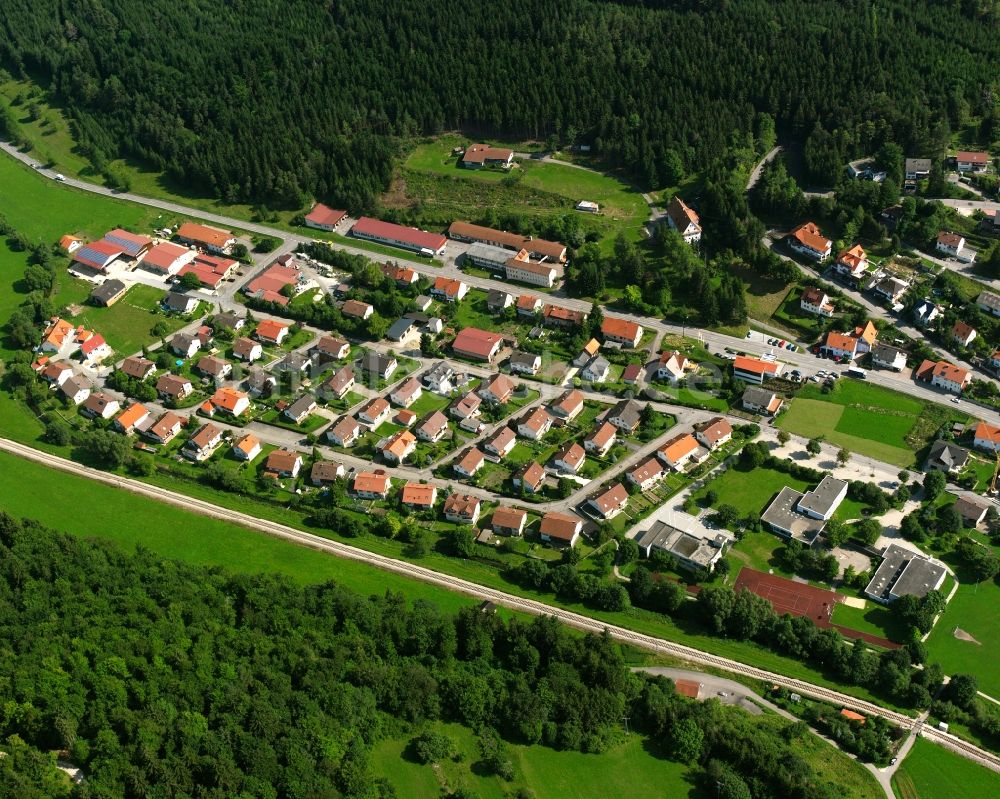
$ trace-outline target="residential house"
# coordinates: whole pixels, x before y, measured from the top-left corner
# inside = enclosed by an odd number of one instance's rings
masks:
[[[345,316],[365,320],[369,319],[374,313],[374,307],[368,303],[354,299],[348,299],[342,304],[340,311]]]
[[[555,327],[563,329],[573,329],[581,327],[587,318],[586,312],[572,310],[549,304],[545,304],[542,309],[543,319],[543,324],[550,327]]]
[[[609,422],[603,422],[588,436],[584,439],[584,448],[589,452],[603,458],[614,445],[617,439],[617,428]]]
[[[204,356],[198,360],[195,368],[198,372],[207,377],[219,380],[224,380],[232,373],[232,364],[225,360],[214,356]]]
[[[182,454],[187,458],[198,461],[205,461],[221,446],[223,433],[221,429],[210,423],[206,423],[182,446]]]
[[[416,428],[416,436],[422,440],[431,443],[435,443],[442,439],[448,430],[448,418],[440,411],[434,411]]]
[[[994,350],[989,359],[989,366],[995,371],[1000,371],[1000,349]]]
[[[581,371],[580,375],[582,379],[594,383],[603,383],[608,379],[610,372],[610,362],[602,356],[598,355],[591,359]]]
[[[756,414],[768,416],[774,416],[780,411],[784,400],[774,392],[757,387],[751,386],[744,391],[741,401],[743,409]]]
[[[846,360],[853,360],[858,353],[858,339],[849,334],[831,331],[827,335],[825,341],[821,346],[821,350],[830,357]]]
[[[183,399],[193,393],[193,387],[191,381],[186,378],[167,373],[159,377],[156,384],[156,389],[161,399],[178,400]]]
[[[690,245],[697,243],[700,239],[702,234],[699,217],[678,195],[674,195],[666,210],[666,219],[670,228],[678,232],[686,243]]]
[[[418,281],[419,277],[416,271],[408,267],[400,266],[395,263],[386,263],[381,266],[381,270],[385,276],[394,281],[398,287],[403,288],[409,287]]]
[[[694,425],[694,437],[699,443],[711,452],[731,441],[733,431],[730,423],[724,417],[716,417],[708,421]]]
[[[958,172],[982,172],[986,171],[989,161],[989,153],[981,151],[958,151],[955,156],[955,167]]]
[[[344,465],[340,463],[322,460],[317,460],[310,469],[310,480],[314,486],[321,487],[329,486],[337,480],[344,477],[346,472]]]
[[[907,158],[905,161],[905,170],[904,172],[905,180],[912,182],[927,179],[929,176],[931,168],[931,159],[923,158]]]
[[[394,322],[390,327],[386,334],[386,338],[400,345],[408,345],[419,340],[419,329],[418,322],[414,319],[406,317],[402,317]]]
[[[74,325],[58,317],[53,317],[43,333],[41,343],[38,349],[41,352],[60,352],[67,344],[72,342],[72,337],[75,331]]]
[[[545,409],[539,407],[530,411],[518,422],[517,429],[518,436],[536,441],[541,439],[551,429],[552,423],[552,418]]]
[[[417,445],[416,437],[408,430],[400,430],[379,445],[378,450],[386,462],[400,464],[413,453]]]
[[[899,372],[906,366],[907,358],[906,352],[897,348],[881,342],[876,342],[871,351],[871,359],[874,366],[886,368]]]
[[[1000,427],[996,427],[980,420],[974,432],[974,448],[991,452],[996,452],[1000,451]]]
[[[813,260],[820,261],[826,258],[831,254],[832,242],[823,236],[818,227],[812,222],[806,222],[792,231],[788,238],[790,248],[802,255]]]
[[[638,486],[640,490],[645,491],[649,489],[666,476],[665,468],[657,457],[651,457],[637,467],[633,469],[626,474],[626,479],[634,485]]]
[[[676,435],[666,442],[657,452],[657,456],[670,468],[676,471],[682,471],[687,464],[693,460],[697,461],[697,457],[700,449],[699,444],[695,437],[689,433]]]
[[[360,472],[356,474],[353,484],[353,491],[360,499],[386,499],[392,485],[390,477],[382,470],[376,470],[372,472]]]
[[[506,292],[495,289],[490,289],[487,294],[487,308],[489,312],[494,314],[503,312],[505,309],[514,305],[515,299],[512,295]]]
[[[857,244],[850,248],[841,252],[838,256],[834,266],[836,273],[849,277],[855,280],[859,280],[867,273],[869,264],[867,255],[861,245]]]
[[[182,358],[190,358],[200,350],[201,346],[200,341],[193,335],[179,333],[172,337],[169,344],[171,352]]]
[[[432,509],[437,499],[437,487],[430,484],[415,482],[407,482],[403,487],[401,494],[401,504],[411,510],[419,511]]]
[[[361,435],[361,426],[357,420],[349,416],[345,415],[326,430],[326,437],[333,445],[348,448],[354,445]]]
[[[308,370],[312,364],[311,359],[305,354],[298,352],[291,352],[284,356],[272,369],[277,373],[297,374],[300,375]]]
[[[665,351],[661,353],[658,361],[657,376],[658,380],[675,383],[682,379],[686,373],[693,365],[689,359],[678,351],[669,352]]]
[[[553,457],[553,466],[563,473],[568,473],[577,474],[584,463],[586,458],[586,453],[583,447],[575,442],[570,442],[559,449]]]
[[[101,334],[97,333],[89,334],[89,331],[84,331],[83,340],[80,344],[80,353],[84,363],[93,364],[99,363],[111,354],[112,350]]]
[[[286,419],[295,424],[302,424],[317,408],[317,404],[314,398],[309,394],[304,394],[286,407],[283,411],[282,414]]]
[[[162,301],[163,308],[167,311],[183,315],[187,315],[193,313],[196,309],[199,303],[199,299],[195,296],[175,291],[170,291]]]
[[[542,541],[573,547],[577,542],[582,531],[583,520],[575,515],[551,512],[542,517],[539,529],[539,536]]]
[[[562,278],[563,274],[562,266],[529,260],[526,251],[522,251],[518,256],[508,258],[504,264],[504,275],[506,280],[551,288]]]
[[[485,463],[485,457],[482,451],[475,447],[471,447],[457,460],[453,462],[452,467],[454,472],[461,477],[470,478],[474,476]]]
[[[478,417],[481,412],[480,408],[482,401],[479,396],[472,392],[469,393],[454,401],[449,408],[449,414],[454,418],[458,420],[474,419]]]
[[[632,321],[611,317],[607,317],[602,322],[601,331],[604,341],[618,343],[633,348],[637,347],[642,337],[643,327]]]
[[[73,369],[71,365],[64,361],[50,361],[43,368],[41,374],[42,378],[53,387],[61,387],[63,383],[74,375]]]
[[[519,468],[512,476],[512,484],[515,488],[520,489],[527,493],[535,494],[540,490],[544,483],[545,477],[545,470],[536,462],[532,461]]]
[[[481,501],[475,496],[452,493],[445,501],[443,510],[446,519],[450,522],[469,525],[475,525],[479,518],[481,510]]]
[[[277,380],[274,376],[259,369],[253,369],[248,373],[244,382],[248,393],[253,396],[266,398],[271,396],[277,387]]]
[[[490,363],[494,361],[502,349],[504,337],[499,334],[471,327],[461,329],[452,344],[452,350],[457,356]]]
[[[407,408],[422,396],[423,391],[419,380],[415,377],[410,377],[398,386],[390,393],[389,398],[392,403],[400,407]]]
[[[527,520],[527,511],[504,507],[498,507],[492,515],[490,524],[495,535],[522,536]]]
[[[59,386],[59,390],[63,396],[77,406],[81,405],[89,398],[91,391],[91,387],[88,381],[81,376],[74,375],[65,380]]]
[[[640,423],[643,407],[640,403],[634,400],[622,400],[607,412],[605,419],[621,431],[630,435],[635,433]]]
[[[987,291],[982,291],[976,299],[977,306],[983,311],[996,317],[1000,317],[1000,295]]]
[[[934,386],[946,391],[957,394],[962,392],[972,380],[972,374],[967,370],[945,361],[934,362],[926,359],[914,371],[914,379],[929,382]]]
[[[425,386],[436,393],[443,395],[449,395],[456,387],[456,374],[454,369],[444,361],[441,361],[436,364],[422,376],[422,380]]]
[[[782,365],[776,361],[766,361],[751,357],[737,356],[733,362],[733,373],[735,378],[754,385],[761,385],[765,380],[779,376],[782,370]]]
[[[310,354],[322,363],[346,359],[350,352],[350,345],[346,340],[328,335],[320,337],[310,350]]]
[[[807,287],[802,292],[800,299],[800,307],[804,312],[829,318],[834,315],[835,308],[829,297],[823,290],[816,287]]]
[[[541,367],[541,356],[534,353],[522,351],[513,351],[510,356],[508,362],[511,373],[522,374],[533,376],[537,374]]]
[[[411,427],[418,418],[416,413],[406,409],[400,409],[393,418],[393,423],[401,426],[407,428]]]
[[[914,321],[917,326],[924,327],[931,325],[942,313],[942,309],[934,303],[928,299],[923,299],[914,307]]]
[[[105,307],[110,307],[122,297],[127,292],[127,287],[125,283],[116,279],[108,279],[94,289],[90,294],[89,299],[93,304]]]
[[[486,453],[493,455],[499,459],[505,458],[516,445],[516,433],[508,426],[504,425],[497,430],[490,438],[486,439],[482,446]]]
[[[260,343],[250,338],[244,337],[239,337],[233,342],[232,349],[234,357],[247,362],[251,363],[263,357],[263,349]]]
[[[156,372],[156,367],[153,361],[141,356],[130,356],[123,361],[119,368],[119,370],[129,377],[143,381],[152,376]]]
[[[358,419],[372,428],[376,428],[386,421],[390,413],[390,405],[388,401],[381,397],[377,397],[370,400],[357,414]]]
[[[130,434],[136,429],[141,427],[150,420],[150,415],[148,410],[140,403],[133,403],[118,415],[113,424],[115,428],[126,435]]]
[[[398,367],[398,361],[394,356],[382,354],[371,350],[365,352],[364,356],[360,360],[361,369],[369,375],[373,375],[384,380],[388,380]]]
[[[964,237],[951,231],[943,231],[938,234],[936,241],[936,250],[950,257],[959,257],[966,244]]]
[[[513,395],[515,388],[514,383],[506,376],[502,374],[497,374],[487,382],[488,383],[479,389],[478,394],[486,403],[493,405],[502,405],[508,402]]]
[[[517,314],[522,317],[526,316],[533,317],[542,311],[543,304],[539,298],[529,295],[521,295],[518,299],[516,305]]]
[[[932,444],[925,463],[925,470],[939,470],[951,475],[957,475],[967,465],[969,458],[969,451],[963,447],[943,439],[937,439]]]
[[[250,407],[250,399],[247,393],[228,387],[220,387],[215,391],[210,399],[205,404],[210,407],[206,408],[203,404],[203,409],[211,415],[218,411],[223,411],[236,418],[242,416]]]
[[[237,332],[242,329],[246,324],[246,317],[238,314],[232,311],[225,311],[214,315],[211,319],[210,325],[215,331],[226,330]]]
[[[232,447],[232,454],[238,459],[247,462],[254,460],[261,453],[262,447],[261,442],[257,437],[250,433],[246,433],[238,438],[234,443]]]
[[[289,334],[289,325],[269,319],[265,319],[258,324],[253,336],[263,343],[276,346],[280,345]]]
[[[624,510],[628,503],[629,496],[624,486],[620,482],[616,484],[601,494],[590,499],[587,504],[595,514],[605,520],[609,520],[615,517]]]
[[[885,275],[878,280],[872,288],[873,293],[893,304],[897,303],[905,292],[908,290],[910,284],[907,281],[891,275]]]
[[[974,499],[968,495],[963,495],[958,498],[954,504],[954,508],[959,514],[962,519],[964,526],[971,528],[976,528],[985,520],[990,506],[984,502]]]
[[[460,159],[460,163],[463,168],[470,169],[478,169],[493,166],[503,169],[508,169],[513,165],[514,153],[510,148],[495,147],[482,143],[468,145]]]
[[[629,363],[623,370],[621,378],[622,382],[627,385],[636,385],[639,381],[642,374],[642,366],[637,363]]]
[[[117,414],[120,408],[120,404],[116,398],[102,392],[91,393],[85,400],[81,409],[81,413],[92,418],[108,419]]]
[[[430,295],[450,303],[459,302],[465,297],[469,290],[468,285],[461,281],[456,279],[443,276],[438,276],[429,290]]]
[[[159,444],[164,445],[173,440],[180,432],[184,423],[184,419],[171,411],[167,411],[159,417],[155,423],[146,430],[146,435]]]
[[[353,369],[349,366],[345,366],[340,369],[331,376],[320,388],[321,393],[341,400],[346,394],[352,390],[356,383]]]
[[[954,325],[951,331],[951,338],[957,344],[964,347],[968,347],[978,335],[976,330],[965,322],[958,320]]]
[[[290,450],[278,449],[269,453],[265,462],[265,472],[270,472],[282,478],[297,478],[303,464],[302,456],[298,453]]]
[[[572,389],[565,392],[556,399],[549,407],[550,412],[555,416],[568,422],[572,420],[581,413],[584,407],[584,395],[578,390]]]

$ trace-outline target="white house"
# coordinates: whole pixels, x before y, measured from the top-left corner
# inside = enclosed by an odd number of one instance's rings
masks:
[[[936,245],[936,250],[946,255],[953,257],[959,257],[966,243],[965,239],[961,235],[948,231],[943,231],[938,234]]]
[[[670,228],[677,231],[688,245],[699,242],[702,234],[699,216],[688,206],[684,202],[679,196],[675,195],[672,199],[667,209],[667,221]]]
[[[791,249],[808,258],[819,261],[830,256],[832,249],[832,242],[824,237],[815,223],[811,222],[806,222],[792,231],[788,238],[788,243]]]
[[[829,318],[833,316],[834,312],[834,306],[830,300],[829,296],[821,289],[814,287],[808,287],[803,290],[800,300],[800,308],[805,312]]]

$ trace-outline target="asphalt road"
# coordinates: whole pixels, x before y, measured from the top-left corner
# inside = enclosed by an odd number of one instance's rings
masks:
[[[223,520],[307,547],[370,565],[529,614],[551,616],[569,626],[594,634],[607,634],[617,641],[700,665],[713,667],[739,674],[863,713],[881,717],[905,730],[920,726],[920,720],[828,688],[747,665],[739,661],[721,657],[695,648],[595,620],[584,615],[480,585],[418,565],[361,549],[168,490],[158,486],[90,468],[0,437],[0,449],[31,461],[108,485],[199,514]],[[1000,771],[1000,757],[947,733],[925,727],[920,731],[924,736],[996,771]]]

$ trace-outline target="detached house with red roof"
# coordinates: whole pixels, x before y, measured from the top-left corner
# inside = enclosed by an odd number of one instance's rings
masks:
[[[452,350],[456,355],[474,360],[492,363],[501,351],[504,339],[502,335],[472,327],[461,329],[452,344]]]
[[[733,373],[735,378],[754,385],[761,385],[765,379],[776,377],[781,373],[782,365],[775,361],[765,361],[755,358],[739,356],[733,361]]]
[[[951,332],[951,338],[957,344],[964,347],[968,347],[976,338],[978,334],[974,328],[963,321],[959,320],[954,325]]]
[[[731,441],[733,430],[731,425],[724,417],[717,417],[694,426],[694,438],[702,445],[711,451]]]
[[[832,242],[823,236],[818,227],[812,222],[806,222],[792,231],[787,240],[791,249],[808,258],[819,261],[830,256],[832,248]]]
[[[542,518],[539,529],[539,537],[544,541],[572,547],[576,544],[582,531],[583,520],[575,515],[553,512],[549,512]]]
[[[146,431],[146,435],[153,440],[161,444],[166,444],[173,440],[180,432],[184,423],[184,419],[171,411],[167,411]]]
[[[834,267],[836,272],[842,275],[850,277],[856,280],[861,278],[868,271],[868,258],[866,253],[859,243],[850,248],[841,252],[838,256]]]
[[[494,534],[498,535],[521,536],[527,521],[527,511],[504,507],[498,507],[492,515],[490,523]]]
[[[666,442],[657,452],[657,456],[670,468],[676,471],[682,471],[687,464],[692,461],[697,462],[700,448],[698,441],[689,433],[677,435]]]
[[[986,171],[989,161],[989,153],[981,151],[958,151],[954,157],[957,172],[982,172]]]
[[[379,445],[378,450],[388,463],[400,464],[413,453],[417,445],[415,435],[408,430],[400,430]]]
[[[647,460],[626,474],[626,479],[644,491],[650,488],[666,476],[665,468],[655,456]]]
[[[974,431],[974,447],[980,450],[991,452],[996,452],[1000,451],[1000,427],[993,426],[985,422],[980,421]]]
[[[669,227],[678,232],[687,244],[691,245],[699,242],[702,234],[699,217],[678,195],[674,195],[667,208],[666,216]]]
[[[807,287],[802,292],[800,299],[800,308],[805,312],[829,318],[833,316],[835,308],[828,295],[821,289],[814,287]]]
[[[584,396],[580,390],[572,389],[565,392],[550,405],[549,409],[553,415],[568,422],[572,420],[581,413],[584,407]]]
[[[526,493],[536,494],[544,484],[545,476],[545,471],[537,462],[531,461],[513,473],[511,480],[514,487],[522,490]]]
[[[616,483],[613,487],[601,494],[588,500],[588,505],[595,514],[605,520],[609,520],[615,517],[624,510],[628,503],[629,496],[624,486],[620,483]]]
[[[936,242],[936,250],[948,256],[955,257],[959,257],[966,244],[964,237],[951,231],[943,231],[938,234]]]
[[[643,331],[642,327],[636,323],[631,321],[607,316],[602,322],[601,330],[604,340],[624,345],[633,348],[637,347],[642,337]]]
[[[355,475],[353,486],[353,491],[359,498],[368,499],[385,499],[388,495],[392,485],[390,477],[380,469],[373,472],[361,472]]]
[[[972,374],[967,370],[949,362],[924,360],[914,371],[914,379],[929,382],[934,386],[946,391],[957,394],[962,392],[972,380]]]
[[[481,509],[481,501],[476,497],[470,495],[452,494],[446,500],[444,506],[444,514],[446,519],[451,522],[460,524],[475,525],[480,515]]]
[[[459,302],[465,297],[468,292],[469,288],[465,283],[459,280],[442,276],[438,276],[428,291],[430,295],[451,303]]]
[[[469,169],[478,169],[493,166],[508,170],[513,164],[514,152],[511,148],[494,147],[486,144],[478,143],[467,147],[460,160],[462,167]]]
[[[220,410],[238,418],[250,408],[250,400],[248,394],[228,387],[221,387],[214,392],[211,398],[207,400],[202,410],[212,415]]]
[[[253,335],[264,344],[279,345],[282,343],[289,333],[289,325],[284,323],[269,319],[264,319],[258,325]]]
[[[341,210],[335,210],[321,203],[316,203],[312,209],[304,218],[304,223],[308,227],[325,231],[332,232],[346,216],[346,212]]]
[[[552,418],[547,411],[539,407],[529,412],[518,422],[517,429],[518,435],[524,438],[535,441],[539,440],[551,429],[552,423]]]
[[[467,478],[471,478],[481,469],[485,462],[485,457],[482,451],[474,446],[466,451],[462,457],[453,463],[453,470],[457,475]]]
[[[92,364],[99,362],[110,355],[113,351],[107,343],[102,335],[95,333],[83,340],[80,346],[80,351],[83,357],[84,362]]]
[[[351,447],[361,437],[361,426],[358,421],[349,416],[344,416],[330,427],[326,432],[327,439],[334,445],[346,448]]]
[[[293,451],[279,449],[269,453],[265,462],[265,471],[273,473],[284,478],[296,478],[303,464],[302,456],[298,453]]]
[[[507,456],[516,444],[516,433],[509,427],[504,425],[495,432],[492,437],[487,438],[482,445],[485,452],[494,456],[498,459],[502,459]]]
[[[418,511],[431,509],[437,501],[437,487],[430,484],[414,482],[407,482],[403,487],[401,494],[401,504],[409,509]]]
[[[616,443],[617,437],[617,428],[609,422],[604,422],[584,440],[584,446],[587,451],[597,455],[599,457],[604,457],[611,448]]]

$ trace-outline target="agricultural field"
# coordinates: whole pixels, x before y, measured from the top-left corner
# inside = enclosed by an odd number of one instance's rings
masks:
[[[777,426],[791,433],[808,437],[822,436],[833,445],[844,447],[853,452],[904,467],[913,467],[917,453],[941,425],[953,418],[967,419],[966,415],[953,413],[943,407],[928,403],[864,382],[840,380],[828,395],[813,386],[804,387],[791,403],[789,409],[778,418]]]
[[[892,779],[893,786],[897,799],[955,799],[959,797],[987,797],[1000,795],[1000,775],[976,764],[967,759],[917,737],[912,749]]]

